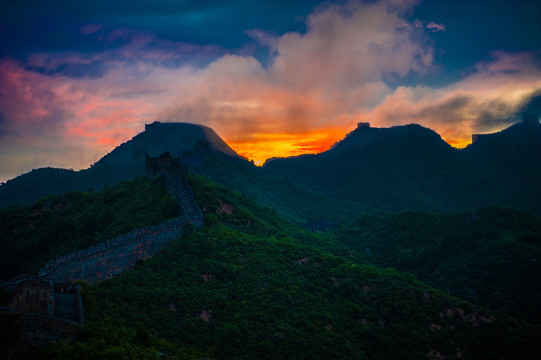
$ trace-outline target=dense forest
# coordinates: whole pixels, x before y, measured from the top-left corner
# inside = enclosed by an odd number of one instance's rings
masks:
[[[502,269],[515,268],[527,252],[533,259],[539,245],[539,219],[513,210],[493,208],[452,215],[440,215],[411,212],[362,216],[355,222],[326,233],[307,231],[282,218],[272,209],[256,205],[252,199],[216,184],[205,178],[193,175],[188,178],[195,197],[205,216],[204,227],[187,233],[173,242],[161,253],[110,280],[95,284],[82,283],[86,325],[80,328],[78,340],[72,343],[54,343],[31,354],[33,358],[58,359],[206,359],[299,359],[303,358],[326,359],[417,359],[421,358],[524,359],[540,358],[541,330],[532,317],[526,321],[501,314],[501,304],[484,303],[485,289],[477,284],[479,271],[472,271],[470,281],[479,294],[474,305],[454,290],[467,283],[467,271],[455,287],[456,273],[444,271],[446,267],[453,267],[463,253],[485,251],[488,257],[477,257],[488,268],[485,281],[489,281],[490,263],[501,252],[510,251],[514,256],[499,256],[495,266]],[[47,254],[36,256],[19,265],[21,272],[31,273],[46,258],[87,246],[91,239],[104,239],[126,230],[122,226],[129,218],[128,230],[175,216],[176,206],[160,182],[138,178],[99,192],[72,193],[43,199],[31,206],[10,208],[2,213],[2,219],[18,219],[28,227],[27,241],[39,243],[41,228],[44,232],[56,216],[68,229],[83,218],[75,215],[84,211],[87,217],[110,213],[111,218],[103,227],[79,226],[77,236],[65,234],[47,248]],[[10,251],[2,237],[2,245],[14,263],[25,257]],[[485,284],[507,291],[508,279],[502,278],[499,285]],[[432,265],[423,254],[439,255]],[[472,227],[470,234],[459,227],[464,222]],[[529,277],[517,286],[533,285]],[[493,220],[500,226],[487,233]],[[454,241],[452,236],[463,232],[465,237]],[[520,268],[512,279],[525,275]],[[513,251],[516,241],[525,247]],[[470,267],[472,260],[466,257],[464,267]],[[489,239],[496,239],[496,245],[488,247]],[[12,224],[12,230],[24,228]]]
[[[178,215],[179,208],[176,201],[161,184],[159,180],[150,181],[143,176],[130,181],[121,182],[115,187],[107,187],[102,191],[70,192],[44,198],[31,205],[19,205],[0,211],[0,280],[7,280],[23,273],[33,274],[49,260],[88,247],[143,226],[158,224]]]
[[[360,259],[380,267],[390,267],[416,275],[422,281],[468,301],[537,323],[541,323],[541,314],[539,306],[541,302],[541,219],[524,212],[507,208],[492,207],[454,214],[438,214],[408,211],[382,214],[366,214],[336,232],[335,239],[353,249]]]

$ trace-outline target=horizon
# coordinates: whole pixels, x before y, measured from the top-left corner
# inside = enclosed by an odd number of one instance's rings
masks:
[[[372,124],[367,122],[357,123],[357,126],[348,132],[344,133],[342,137],[325,149],[317,153],[304,153],[296,155],[284,156],[277,156],[264,159],[263,161],[259,163],[239,153],[224,139],[216,132],[217,135],[240,156],[244,158],[248,161],[253,161],[253,164],[259,167],[263,166],[266,161],[271,159],[293,157],[303,155],[316,155],[323,152],[331,150],[339,142],[346,139],[349,134],[357,130],[360,124],[368,124],[368,128],[387,129],[397,127],[413,125],[418,125],[434,132],[441,137],[441,134],[434,130],[422,125],[414,123],[395,125],[384,127],[378,127],[372,126]],[[511,124],[503,129],[495,132],[480,134],[481,133],[471,134],[470,142],[462,147],[457,147],[447,142],[442,138],[447,144],[456,149],[461,150],[474,143],[474,137],[480,135],[490,135],[498,133],[517,124],[527,122],[523,117],[521,120]],[[126,141],[131,141],[136,136],[145,132],[147,126],[155,124],[184,124],[200,126],[206,126],[206,125],[184,122],[162,122],[156,121],[149,124],[144,124],[144,129]],[[123,145],[125,141],[115,146],[112,150],[105,154],[95,162],[90,164],[86,167],[78,169],[58,167],[60,169],[75,171],[87,170],[113,150]],[[23,173],[19,174],[13,178],[4,180],[0,178],[0,186],[17,177],[38,169],[40,168],[35,168]],[[539,123],[539,115],[535,115],[536,123]],[[41,168],[57,168],[53,166],[44,166]],[[210,129],[214,131],[211,127]]]
[[[387,127],[415,123],[437,132],[448,144],[458,149],[468,146],[473,134],[498,132],[520,121],[520,113],[527,111],[539,113],[541,106],[541,22],[535,15],[541,13],[541,3],[505,0],[495,1],[366,0],[324,1],[296,0],[255,4],[242,0],[204,3],[190,0],[175,4],[162,0],[150,3],[84,1],[76,6],[66,0],[51,5],[31,0],[0,4],[0,183],[41,167],[85,169],[153,122],[189,122],[210,127],[236,152],[260,165],[269,158],[324,152],[362,122],[370,122],[372,127]]]

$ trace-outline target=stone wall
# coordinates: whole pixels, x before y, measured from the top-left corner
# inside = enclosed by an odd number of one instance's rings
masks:
[[[94,282],[105,280],[133,266],[137,260],[150,257],[161,251],[169,242],[181,235],[183,226],[188,221],[185,219],[175,219],[162,224],[141,228],[113,239],[48,262],[40,271],[40,275],[52,280],[56,283],[71,283],[75,280],[83,280]]]
[[[52,281],[41,279],[31,279],[31,280],[20,282],[14,290],[8,304],[8,308],[20,312],[26,312],[37,313],[45,315],[52,315],[54,310],[54,287]]]
[[[137,260],[148,258],[160,252],[168,243],[182,234],[183,226],[190,221],[195,227],[200,227],[203,222],[203,216],[194,198],[185,176],[185,171],[180,162],[179,158],[172,158],[167,151],[158,158],[151,158],[146,154],[146,169],[148,177],[161,176],[171,195],[177,199],[181,213],[180,217],[159,225],[144,227],[110,240],[65,256],[50,261],[39,271],[39,276],[52,280],[56,283],[70,284],[75,280],[83,280],[94,282],[105,280],[133,266]]]
[[[186,179],[186,171],[179,158],[172,158],[169,152],[165,152],[157,158],[150,158],[147,153],[145,164],[147,177],[152,178],[161,177],[170,194],[177,199],[181,218],[188,219],[192,221],[198,227],[202,225],[202,214],[193,197],[193,195]]]

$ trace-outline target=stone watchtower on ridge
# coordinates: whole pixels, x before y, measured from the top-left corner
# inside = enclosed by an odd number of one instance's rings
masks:
[[[166,151],[157,158],[152,158],[147,154],[145,154],[145,165],[146,173],[147,177],[152,178],[159,176],[163,173],[173,174],[174,173],[185,173],[184,169],[180,162],[180,158],[175,158],[171,157],[170,152]]]

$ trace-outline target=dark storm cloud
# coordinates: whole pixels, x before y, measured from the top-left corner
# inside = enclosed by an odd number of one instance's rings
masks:
[[[435,84],[439,83],[443,84],[467,76],[471,73],[467,69],[482,60],[488,58],[491,52],[498,50],[511,52],[520,51],[535,51],[541,49],[541,23],[539,15],[541,11],[541,1],[521,0],[512,1],[506,0],[457,0],[453,1],[424,1],[416,8],[412,18],[429,19],[445,25],[445,31],[435,32],[430,34],[436,45],[436,59],[446,71],[431,81]]]
[[[446,100],[440,103],[425,107],[417,114],[415,114],[415,117],[425,118],[428,117],[433,117],[444,123],[453,122],[461,117],[459,114],[472,105],[475,99],[473,97],[464,95],[459,95]]]
[[[223,51],[210,58],[200,59],[208,63],[225,53],[249,51],[264,65],[272,64],[272,52],[261,50],[266,47],[253,38],[253,29],[268,31],[278,36],[288,32],[306,32],[306,17],[316,9],[329,5],[330,1],[298,0],[255,1],[241,0],[220,1],[216,0],[157,0],[153,1],[139,0],[84,0],[80,1],[66,0],[48,1],[20,0],[0,2],[0,58],[7,56],[24,62],[29,54],[39,52],[61,52],[96,53],[110,51],[125,46],[125,39],[110,40],[110,35],[121,28],[153,36],[158,40],[203,46],[211,45]],[[427,75],[420,78],[414,72],[405,78],[390,76],[389,82],[393,87],[413,83],[422,83],[442,86],[466,76],[470,73],[465,69],[488,57],[492,50],[515,51],[531,51],[541,48],[541,22],[538,16],[541,12],[541,2],[521,0],[437,1],[387,1],[390,7],[405,4],[412,24],[425,24],[436,47],[435,56],[437,61],[446,71]],[[58,73],[70,76],[97,77],[104,70],[94,65],[88,66],[67,64],[58,69]],[[183,55],[179,53],[179,58],[168,62],[166,66],[179,66]],[[55,73],[53,69],[36,69],[46,74]],[[376,0],[365,0],[364,3],[376,3]],[[345,0],[334,2],[341,4],[349,2]],[[414,7],[409,5],[419,3]]]
[[[515,109],[513,106],[501,99],[481,100],[473,95],[459,95],[432,107],[425,108],[419,115],[423,117],[433,116],[438,122],[451,124],[463,121],[465,113],[477,114],[472,125],[473,131],[484,131],[498,126],[511,124],[517,121],[516,117],[510,116]]]
[[[159,0],[155,1],[131,0],[107,1],[102,0],[86,1],[63,0],[50,2],[49,1],[4,1],[0,6],[0,56],[10,55],[20,60],[24,58],[28,53],[66,50],[82,52],[90,52],[103,51],[123,44],[104,41],[107,35],[118,29],[129,29],[155,35],[158,39],[203,45],[213,44],[230,49],[242,47],[251,38],[244,32],[251,28],[271,29],[279,33],[304,30],[304,18],[318,2],[300,0],[276,1],[263,3],[241,0],[227,1],[209,0],[203,1],[193,0],[177,1]]]
[[[478,109],[479,113],[473,130],[483,131],[486,129],[490,129],[504,125],[508,125],[516,122],[518,119],[512,115],[515,108],[511,105],[501,100],[493,100],[478,104]]]
[[[409,114],[411,121],[416,122],[420,119],[431,118],[433,124],[445,124],[447,125],[458,124],[464,121],[464,114],[476,114],[472,128],[476,131],[483,131],[504,124],[509,124],[516,121],[515,117],[510,116],[514,110],[513,106],[501,99],[495,99],[483,101],[473,95],[456,95],[444,100],[422,108],[420,111]]]
[[[44,75],[57,75],[75,78],[99,78],[103,76],[106,70],[106,64],[101,61],[92,61],[89,63],[67,63],[65,62],[53,67],[42,66],[26,65],[24,69],[28,70],[38,72]]]

